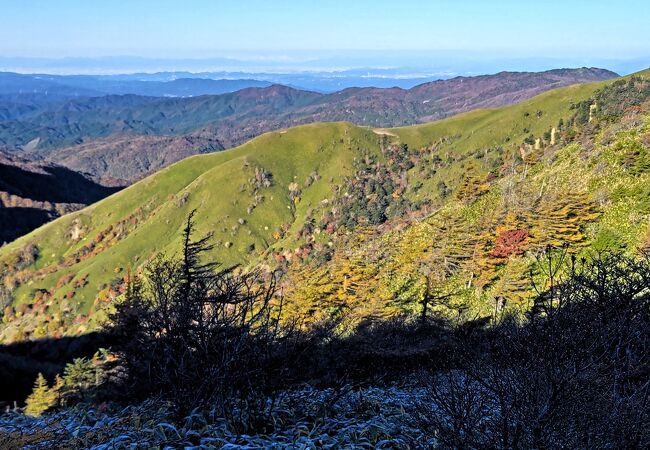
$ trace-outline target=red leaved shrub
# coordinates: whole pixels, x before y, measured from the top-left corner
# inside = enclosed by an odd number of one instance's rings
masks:
[[[497,237],[495,246],[491,253],[492,256],[505,258],[514,254],[521,254],[524,250],[524,245],[529,235],[527,230],[523,229],[515,229],[513,230],[507,230],[500,233]]]

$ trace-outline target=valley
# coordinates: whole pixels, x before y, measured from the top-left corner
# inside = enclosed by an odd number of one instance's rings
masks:
[[[91,179],[65,167],[49,163],[29,161],[12,155],[0,152],[0,242],[7,243],[64,214],[78,210],[119,190],[115,187],[109,187],[96,183]]]

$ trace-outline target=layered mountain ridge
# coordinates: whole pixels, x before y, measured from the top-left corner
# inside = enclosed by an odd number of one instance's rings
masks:
[[[360,127],[347,122],[318,123],[267,133],[234,149],[186,158],[86,209],[65,216],[0,249],[0,259],[5,286],[4,340],[51,335],[82,333],[94,328],[123,290],[129,273],[137,273],[155,254],[174,254],[179,248],[179,234],[191,210],[196,210],[197,234],[209,233],[214,246],[211,256],[226,266],[237,264],[281,272],[288,314],[305,315],[313,320],[345,314],[354,317],[388,316],[418,310],[424,294],[453,299],[434,306],[440,313],[483,315],[497,308],[525,309],[531,293],[530,274],[537,256],[549,246],[579,255],[590,250],[613,247],[631,251],[648,246],[648,207],[650,74],[646,71],[623,79],[559,88],[505,108],[473,111],[427,124],[395,128]]]
[[[33,95],[21,96],[14,93],[0,97],[0,146],[29,158],[45,159],[94,176],[99,179],[108,177],[133,182],[152,172],[146,165],[136,171],[118,159],[99,166],[88,162],[88,158],[70,159],[68,155],[77,151],[77,145],[87,156],[96,143],[96,156],[99,160],[106,149],[106,140],[122,135],[141,137],[133,141],[142,143],[142,147],[134,144],[129,150],[136,161],[140,152],[147,154],[156,141],[149,136],[177,136],[187,134],[201,134],[220,145],[196,145],[193,152],[198,153],[219,147],[228,148],[239,145],[264,132],[308,123],[328,121],[349,121],[358,125],[377,127],[399,126],[427,122],[474,109],[504,106],[530,97],[550,89],[577,83],[590,82],[614,78],[616,74],[602,69],[585,68],[581,69],[561,69],[538,73],[508,72],[476,77],[463,77],[426,83],[407,90],[396,88],[352,88],[330,94],[321,94],[278,85],[266,87],[251,87],[221,95],[208,95],[186,98],[163,98],[132,95],[115,95],[46,102],[41,98],[35,100]],[[186,156],[182,151],[173,161],[162,151],[161,161],[150,164],[153,169]]]

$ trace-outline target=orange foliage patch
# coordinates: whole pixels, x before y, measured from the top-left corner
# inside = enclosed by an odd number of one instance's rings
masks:
[[[490,253],[493,257],[506,258],[512,255],[515,255],[523,253],[525,244],[529,234],[527,230],[523,229],[513,229],[509,230],[505,230],[500,232],[497,237],[495,246]]]

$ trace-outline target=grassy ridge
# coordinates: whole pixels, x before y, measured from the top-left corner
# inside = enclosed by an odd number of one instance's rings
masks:
[[[38,289],[48,289],[46,314],[52,324],[67,317],[92,313],[104,304],[97,301],[99,291],[113,296],[129,267],[138,268],[156,253],[173,253],[177,250],[179,232],[189,212],[197,208],[197,233],[213,232],[214,257],[225,265],[271,262],[266,256],[273,251],[292,250],[302,243],[296,233],[315,212],[324,214],[330,207],[325,202],[334,198],[346,178],[355,174],[354,161],[369,153],[381,159],[381,149],[386,140],[407,144],[412,149],[435,147],[435,152],[448,160],[447,165],[432,176],[423,177],[415,169],[408,172],[409,187],[421,182],[418,191],[410,187],[406,194],[411,198],[434,199],[434,204],[445,205],[435,188],[440,180],[457,190],[469,170],[484,175],[491,171],[488,162],[499,152],[515,152],[520,143],[531,134],[537,138],[570,114],[570,105],[587,99],[606,82],[558,89],[506,108],[476,111],[429,124],[384,130],[374,130],[345,123],[320,123],[265,134],[239,147],[219,153],[189,157],[84,210],[63,217],[0,249],[0,261],[12,261],[32,243],[39,250],[37,260],[18,271],[5,268],[5,273],[19,280],[13,294],[16,304],[31,304]],[[271,182],[266,186],[256,181],[256,171],[270,174]],[[4,328],[2,339],[14,337],[17,329],[11,322]],[[381,245],[388,249],[405,237],[392,240],[389,234]],[[79,326],[68,328],[68,332],[78,332],[90,327],[83,321]],[[330,237],[322,235],[313,238],[327,244]],[[487,156],[477,159],[468,157],[481,151]],[[488,195],[481,205],[490,207]],[[101,318],[101,314],[94,314],[90,321]],[[341,245],[351,242],[348,235]]]
[[[516,142],[519,138],[529,134],[540,135],[551,126],[555,125],[558,119],[567,115],[571,104],[589,97],[594,91],[610,82],[604,82],[575,85],[550,91],[516,104],[504,108],[476,110],[431,123],[419,125],[395,128],[390,130],[410,145],[416,147],[426,146],[446,136],[455,136],[460,135],[460,139],[454,142],[454,148],[461,152],[479,148],[505,144],[506,140]],[[535,114],[538,110],[543,114],[539,117]],[[531,131],[524,132],[525,128]]]
[[[40,257],[28,270],[55,270],[51,273],[42,273],[22,284],[14,293],[18,304],[31,302],[35,288],[53,288],[53,296],[60,299],[70,288],[69,282],[56,288],[60,278],[70,273],[76,279],[87,277],[87,284],[75,289],[74,302],[78,304],[78,313],[86,315],[99,290],[111,281],[122,277],[129,266],[137,266],[157,252],[173,253],[177,250],[179,230],[190,211],[197,208],[197,233],[214,232],[215,257],[226,265],[246,263],[257,259],[266,247],[277,240],[273,235],[282,224],[287,230],[296,224],[310,206],[331,195],[331,185],[339,183],[343,176],[349,174],[357,146],[376,146],[378,138],[372,131],[343,123],[302,126],[291,130],[269,133],[230,151],[188,158],[82,211],[65,216],[2,248],[0,259],[32,243],[37,245]],[[130,218],[138,219],[136,224],[126,223],[121,237],[107,242],[103,251],[69,266],[60,264],[118,221]],[[272,174],[272,186],[261,188],[259,194],[265,198],[248,214],[246,208],[254,202],[250,180],[255,177],[255,168],[262,168]],[[304,188],[299,202],[292,202],[288,196],[288,185],[294,182],[301,184],[313,172],[318,172],[319,180]],[[78,239],[71,238],[76,232]]]

